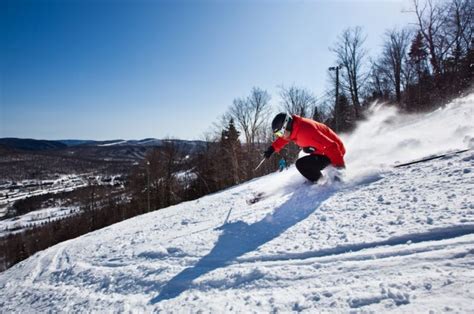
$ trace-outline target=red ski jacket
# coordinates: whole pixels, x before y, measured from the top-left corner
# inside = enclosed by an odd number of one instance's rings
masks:
[[[303,118],[296,115],[292,115],[293,122],[292,125],[292,129],[289,140],[287,140],[282,137],[277,138],[272,144],[272,147],[278,152],[291,141],[292,141],[300,147],[302,148],[309,147],[313,147],[317,150],[313,154],[323,155],[329,158],[333,166],[340,167],[346,166],[345,165],[343,157],[345,153],[345,148],[340,138],[326,125],[307,118]]]

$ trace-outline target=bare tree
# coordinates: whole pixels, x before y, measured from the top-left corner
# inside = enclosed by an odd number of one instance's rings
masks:
[[[456,36],[448,36],[447,32],[449,29],[449,21],[448,14],[452,7],[449,3],[430,0],[424,1],[422,5],[419,0],[413,0],[414,12],[416,14],[420,33],[425,41],[426,41],[431,65],[434,73],[437,77],[444,73],[444,64],[448,54],[456,40],[460,40],[460,35]],[[459,4],[458,10],[459,8],[460,10],[462,1],[453,1]],[[461,24],[465,23],[464,19]],[[462,28],[467,26],[459,26]]]
[[[310,117],[316,104],[316,97],[309,91],[305,89],[293,86],[286,88],[282,86],[280,93],[282,108],[284,110],[291,114],[296,114],[303,117]]]
[[[262,132],[261,130],[266,124],[270,111],[271,113],[270,102],[271,97],[267,92],[261,89],[254,87],[252,90],[250,95],[245,99],[238,98],[234,100],[233,104],[229,110],[230,114],[235,120],[237,124],[244,136],[247,144],[252,145],[258,140],[259,136]]]
[[[265,130],[268,124],[268,120],[271,112],[270,102],[271,96],[264,90],[254,87],[248,97],[244,99],[240,98],[235,99],[227,115],[226,120],[233,120],[240,132],[244,136],[245,142],[243,146],[245,149],[246,156],[241,165],[241,169],[245,169],[245,178],[251,178],[253,170],[260,159],[260,143],[265,142]]]
[[[388,100],[389,98],[391,88],[391,83],[387,77],[385,68],[383,63],[381,59],[377,61],[371,61],[370,77],[368,81],[368,89],[370,90],[372,99],[377,99]]]
[[[363,47],[366,38],[362,33],[362,27],[355,27],[353,28],[348,28],[340,35],[336,44],[331,50],[336,53],[337,59],[337,63],[343,65],[342,78],[342,86],[347,91],[351,98],[355,111],[356,118],[361,118],[360,92],[367,78],[365,71],[364,73],[365,60],[367,52]]]
[[[459,71],[461,64],[461,58],[468,53],[471,43],[474,26],[472,25],[473,21],[472,17],[473,13],[472,0],[452,0],[447,11],[447,18],[446,37],[448,38],[448,42],[452,42],[451,51],[449,52],[449,56],[451,68],[451,71]]]
[[[169,206],[178,202],[181,200],[180,191],[181,188],[177,176],[184,158],[182,151],[176,142],[170,139],[164,139],[162,147],[151,150],[146,156],[140,171],[142,173],[137,173],[134,177],[134,186],[136,194],[140,195],[142,200],[148,198],[148,193],[150,192],[152,210],[163,207]]]
[[[408,55],[405,61],[402,65],[403,69],[402,68],[403,78],[402,82],[403,86],[403,90],[406,91],[409,85],[415,84],[416,79],[419,72],[416,67],[413,63],[410,56],[409,52],[408,51]],[[411,42],[410,44],[410,49],[411,47]]]
[[[383,47],[383,52],[380,60],[378,64],[379,69],[387,79],[391,82],[397,103],[401,104],[401,90],[404,77],[403,65],[407,58],[407,50],[410,44],[410,32],[406,29],[399,30],[393,29],[385,32],[385,41]]]

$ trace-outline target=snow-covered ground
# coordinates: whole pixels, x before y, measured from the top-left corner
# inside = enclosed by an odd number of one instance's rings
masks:
[[[65,218],[75,214],[79,212],[80,210],[79,206],[61,206],[57,207],[50,207],[30,212],[26,214],[11,218],[0,220],[0,236],[4,236],[15,232],[24,231],[25,228],[29,228],[37,225]]]
[[[7,312],[124,312],[238,312],[346,312],[355,311],[428,313],[445,311],[474,312],[474,150],[396,169],[389,165],[448,150],[472,148],[474,133],[474,96],[468,96],[425,118],[413,116],[409,121],[399,118],[393,110],[380,108],[346,141],[348,152],[344,183],[331,183],[329,178],[317,185],[306,184],[294,167],[215,194],[131,219],[55,246],[39,253],[0,274],[0,310]]]

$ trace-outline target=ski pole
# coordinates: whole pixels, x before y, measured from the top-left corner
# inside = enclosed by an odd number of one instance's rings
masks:
[[[253,170],[255,171],[263,164],[266,159],[267,158],[263,158],[256,168]]]

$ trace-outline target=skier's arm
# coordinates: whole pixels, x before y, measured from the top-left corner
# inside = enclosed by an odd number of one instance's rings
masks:
[[[290,142],[282,137],[278,137],[272,144],[272,146],[277,153]]]

